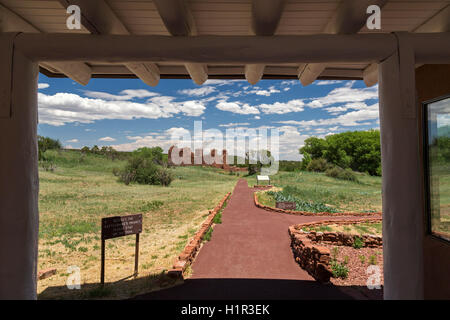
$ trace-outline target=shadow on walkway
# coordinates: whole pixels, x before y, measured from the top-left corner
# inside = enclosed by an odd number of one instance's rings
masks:
[[[167,299],[174,300],[275,300],[323,299],[330,299],[349,300],[354,298],[332,285],[326,285],[320,284],[314,281],[300,280],[283,280],[261,279],[188,279],[181,285],[137,296],[133,299],[140,300],[163,300]]]

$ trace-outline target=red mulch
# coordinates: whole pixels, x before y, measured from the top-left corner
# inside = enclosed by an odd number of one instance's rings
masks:
[[[332,248],[337,246],[339,250],[337,256],[338,262],[343,263],[347,255],[348,259],[347,268],[350,270],[346,279],[338,278],[331,278],[330,281],[336,286],[350,288],[356,290],[368,299],[383,299],[383,286],[384,282],[383,275],[383,259],[382,248],[365,248],[357,249],[347,246],[342,246],[324,245],[330,248],[332,259],[333,257],[333,253]],[[380,269],[381,289],[367,289],[367,282],[370,275],[366,273],[370,264],[369,263],[369,257],[373,255],[376,257],[376,264]],[[365,260],[363,264],[361,261],[360,256],[365,256]]]

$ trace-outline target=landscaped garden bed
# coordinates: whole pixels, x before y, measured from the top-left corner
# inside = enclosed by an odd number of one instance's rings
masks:
[[[381,212],[376,212],[371,210],[362,212],[344,211],[340,211],[336,208],[322,202],[307,201],[285,194],[281,191],[265,190],[265,191],[254,192],[254,201],[256,206],[265,210],[270,211],[296,215],[326,216],[328,215],[341,216],[369,216],[376,215],[381,216]],[[283,209],[277,207],[277,203],[282,203],[291,202],[296,204],[296,210],[291,210]]]
[[[272,186],[274,187],[269,190],[261,190],[256,192],[257,197],[257,201],[262,209],[276,208],[277,197],[279,201],[289,201],[294,200],[298,206],[295,211],[302,212],[308,212],[315,213],[326,212],[326,215],[334,215],[337,213],[354,213],[368,215],[381,212],[381,177],[368,175],[361,173],[355,173],[358,177],[358,181],[353,181],[337,179],[320,172],[309,172],[305,171],[291,172],[285,172],[281,171],[276,174],[270,176]],[[246,178],[250,186],[255,183],[255,176],[250,176]]]
[[[326,221],[297,225],[289,227],[289,233],[291,237],[291,245],[295,260],[312,276],[317,280],[324,283],[330,282],[335,285],[343,287],[351,287],[371,298],[379,298],[381,290],[370,290],[367,285],[383,286],[383,267],[381,225],[380,219],[373,218],[362,221]],[[373,234],[364,233],[368,231]]]

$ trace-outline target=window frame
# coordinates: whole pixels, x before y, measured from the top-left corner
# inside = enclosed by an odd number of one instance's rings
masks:
[[[422,136],[423,142],[423,159],[424,181],[425,202],[426,218],[426,235],[432,238],[447,244],[450,245],[450,240],[444,238],[432,233],[431,205],[431,189],[430,180],[431,176],[430,173],[429,142],[429,127],[428,106],[433,103],[448,99],[450,99],[450,94],[447,94],[428,100],[422,102],[422,118],[423,132]]]

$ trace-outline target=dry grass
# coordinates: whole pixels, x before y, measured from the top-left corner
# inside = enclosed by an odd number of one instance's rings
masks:
[[[165,271],[171,267],[175,259],[200,226],[210,209],[214,208],[224,195],[233,189],[238,178],[216,169],[187,167],[172,169],[176,178],[169,187],[138,185],[125,186],[112,175],[108,164],[104,169],[100,168],[93,170],[87,165],[74,167],[59,165],[55,172],[40,171],[40,231],[38,269],[56,268],[58,274],[38,282],[39,299],[78,298],[125,298],[172,284],[165,276]],[[139,265],[140,272],[137,279],[120,280],[133,274],[134,268],[135,236],[129,236],[106,241],[106,260],[105,281],[109,284],[103,289],[98,287],[100,276],[100,222],[102,217],[136,213],[143,213],[143,231],[141,235]],[[67,267],[77,265],[81,270],[82,290],[70,290],[65,286],[68,276]]]

